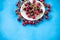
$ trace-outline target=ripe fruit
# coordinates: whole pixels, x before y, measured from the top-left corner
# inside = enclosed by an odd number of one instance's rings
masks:
[[[19,13],[16,9],[16,12],[15,10],[17,16]]]
[[[39,13],[42,13],[44,11],[41,9],[40,8]]]
[[[27,2],[25,5],[26,6],[28,6]]]
[[[25,24],[28,24],[28,21],[25,21]]]
[[[29,18],[30,18],[30,14],[27,14]]]
[[[46,19],[48,19],[48,16],[46,14]]]
[[[26,11],[26,8],[22,9]]]
[[[26,11],[30,10],[29,9],[29,7],[26,7]]]
[[[33,19],[35,19],[35,16],[32,16]]]
[[[45,0],[40,0],[40,2],[43,2]]]
[[[50,8],[48,8],[47,10],[49,13],[50,9]]]
[[[48,11],[45,11],[46,16],[48,13]]]
[[[26,12],[26,15],[31,14],[28,12]]]
[[[39,15],[39,12],[38,11],[34,11],[35,14],[38,15]]]
[[[35,22],[31,23],[34,24],[35,24]]]
[[[25,22],[22,22],[23,27],[25,24]]]
[[[31,5],[30,1],[29,3],[28,1],[28,5]]]
[[[37,8],[41,7],[40,6],[40,3],[37,3]]]
[[[46,8],[47,6],[47,5],[44,1],[43,3]]]
[[[44,17],[40,18],[40,21],[44,20],[43,19],[43,18]]]
[[[29,21],[29,24],[33,24],[33,21]]]
[[[37,0],[33,0],[33,3],[37,2],[35,1]]]
[[[16,20],[20,21],[20,17]]]
[[[15,5],[18,6],[18,4]]]
[[[50,8],[50,4],[47,4],[47,7]]]

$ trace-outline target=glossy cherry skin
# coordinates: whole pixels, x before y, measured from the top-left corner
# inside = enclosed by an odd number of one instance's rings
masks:
[[[32,16],[33,19],[35,19],[35,16]]]

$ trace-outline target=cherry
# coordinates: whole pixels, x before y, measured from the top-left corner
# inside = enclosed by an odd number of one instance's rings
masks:
[[[48,19],[48,15],[46,15],[46,19]]]
[[[20,0],[19,0],[18,4],[22,3],[20,1]]]
[[[28,5],[31,5],[30,1],[29,3],[28,1]]]
[[[45,0],[40,0],[40,2],[43,2]]]
[[[47,7],[50,8],[50,4],[47,4]]]
[[[19,16],[18,20],[22,18],[22,16],[20,12],[18,15],[18,18]]]
[[[34,11],[35,14],[38,15],[39,15],[39,12],[38,11]]]
[[[30,10],[29,9],[29,7],[26,7],[26,11]]]
[[[18,12],[18,10],[14,11],[17,12]]]
[[[37,3],[37,8],[40,8],[40,3]]]
[[[30,17],[30,14],[28,14],[28,17]]]
[[[40,6],[40,3],[38,3],[36,4]]]
[[[18,4],[15,5],[18,6]]]
[[[26,12],[26,15],[31,14],[28,12]]]
[[[26,8],[22,9],[26,11]]]
[[[29,9],[32,10],[32,8],[33,7],[29,6]]]
[[[33,3],[37,2],[35,1],[37,0],[33,0]]]
[[[22,18],[22,16],[20,12],[18,16],[21,18]]]
[[[47,6],[47,5],[44,1],[43,3],[46,8]]]
[[[35,22],[31,23],[34,24],[35,24]]]
[[[22,22],[22,25],[25,25],[25,22]]]
[[[37,20],[37,22],[40,22],[40,20]]]
[[[20,21],[20,17],[16,20]]]
[[[46,16],[48,13],[48,11],[45,11]]]
[[[42,13],[44,11],[41,9],[40,8],[39,13]]]
[[[33,21],[29,21],[30,24],[33,24]]]
[[[28,21],[25,21],[25,24],[28,24]]]
[[[19,13],[16,9],[16,15],[20,14]]]
[[[49,13],[50,9],[49,7],[47,11],[48,11]]]
[[[24,23],[26,20],[25,18],[22,19]]]
[[[40,18],[40,21],[44,20],[43,19],[43,18],[44,17]]]
[[[25,5],[26,6],[28,6],[27,2]]]
[[[20,8],[18,8],[17,11],[20,12]]]
[[[34,4],[31,5],[34,6]]]
[[[41,6],[37,5],[37,9],[38,8]]]
[[[32,16],[33,19],[35,19],[35,16]]]

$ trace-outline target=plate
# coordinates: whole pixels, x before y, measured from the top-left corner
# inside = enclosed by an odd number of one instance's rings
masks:
[[[21,14],[25,19],[33,21],[36,20],[40,19],[42,16],[43,18],[43,16],[45,12],[45,8],[43,4],[44,3],[39,2],[41,1],[36,1],[36,2],[41,4],[41,10],[42,8],[43,12],[37,16],[36,17],[35,19],[31,18],[30,18],[26,15],[26,11],[25,11],[22,9],[26,6],[24,5],[29,1],[27,1],[23,3],[20,10]]]

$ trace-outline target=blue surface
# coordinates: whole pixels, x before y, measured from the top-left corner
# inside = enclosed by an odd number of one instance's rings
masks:
[[[40,23],[39,23],[36,25],[28,25],[24,27],[24,25],[23,27],[21,23],[23,22],[18,22],[17,19],[17,14],[16,16],[15,11],[17,7],[15,6],[17,1],[18,0],[0,0],[0,40],[59,40],[60,38],[60,0],[45,0],[47,4],[50,4],[51,6],[51,12],[49,14],[49,18],[50,16],[49,20],[44,20]]]

